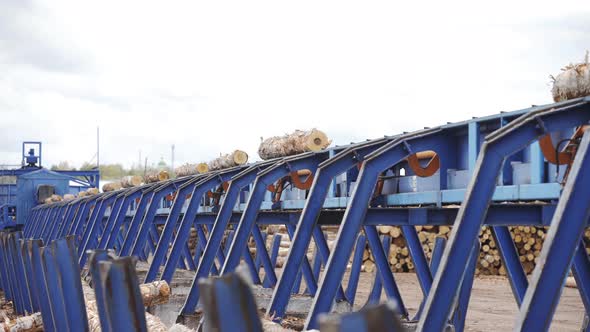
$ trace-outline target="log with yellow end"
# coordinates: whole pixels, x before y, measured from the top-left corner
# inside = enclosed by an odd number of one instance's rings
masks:
[[[136,187],[141,185],[143,180],[141,176],[133,175],[128,175],[130,176],[126,176],[121,179],[121,185],[123,188],[127,188]]]
[[[260,157],[265,160],[279,157],[283,157],[311,151],[319,151],[328,147],[331,143],[326,134],[323,132],[314,128],[314,129],[306,131],[297,130],[292,133],[281,136],[270,137],[261,142],[258,152]]]
[[[228,154],[224,154],[219,157],[214,159],[207,164],[209,171],[213,171],[218,170],[225,169],[241,165],[246,164],[248,160],[248,154],[245,152],[240,150],[236,150]]]
[[[169,174],[166,170],[162,170],[160,171],[149,172],[145,175],[144,179],[144,183],[153,183],[167,180],[170,178]]]

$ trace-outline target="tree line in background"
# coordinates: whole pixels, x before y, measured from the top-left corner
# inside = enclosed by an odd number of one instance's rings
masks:
[[[147,167],[134,164],[131,168],[127,168],[120,164],[104,164],[99,166],[101,180],[116,180],[128,175],[138,175],[143,177],[145,173],[156,171],[165,170],[171,173],[170,167],[162,160],[157,164],[146,165]],[[62,161],[57,164],[51,166],[50,170],[91,170],[96,169],[96,165],[86,162],[78,169],[74,167],[67,161]]]

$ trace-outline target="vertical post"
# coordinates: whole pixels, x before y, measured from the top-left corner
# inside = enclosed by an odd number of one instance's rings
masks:
[[[51,250],[57,261],[57,267],[59,272],[60,290],[62,291],[69,328],[73,331],[84,331],[88,330],[88,325],[80,275],[80,269],[76,259],[75,239],[72,235],[67,237],[53,241],[51,245]]]
[[[479,153],[480,144],[479,134],[480,136],[479,129],[479,122],[473,121],[468,123],[468,169],[470,170],[471,174],[475,168],[477,157]]]
[[[586,130],[580,144],[564,189],[557,206],[544,244],[539,259],[543,264],[538,264],[533,273],[533,277],[525,295],[515,330],[536,331],[548,330],[569,270],[577,248],[582,238],[587,221],[590,215],[590,161],[590,153],[588,152],[590,144],[590,130]]]
[[[110,261],[103,261],[99,263],[100,273],[103,278],[104,290],[105,307],[107,308],[112,331],[130,331],[147,332],[147,325],[143,303],[134,266],[135,266],[133,257],[126,257]]]

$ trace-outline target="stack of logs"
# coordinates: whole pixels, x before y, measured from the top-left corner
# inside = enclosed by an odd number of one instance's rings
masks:
[[[541,251],[542,245],[548,231],[547,227],[521,226],[514,226],[509,229],[524,270],[528,274],[532,273]],[[500,252],[490,228],[484,226],[479,233],[480,249],[476,271],[476,275],[506,275],[506,271],[503,265]],[[381,235],[389,235],[392,241],[388,258],[391,268],[393,272],[414,272],[414,264],[400,228],[395,226],[379,226],[378,230]],[[431,259],[437,236],[447,239],[450,235],[451,226],[415,226],[417,233],[427,260]],[[283,267],[291,246],[291,241],[284,226],[268,225],[264,230],[267,234],[267,249],[271,248],[273,240],[272,234],[278,233],[282,236],[276,264],[276,268]],[[376,268],[373,256],[367,246],[363,255],[362,271],[371,273],[376,272]],[[322,226],[330,250],[334,247],[338,226]],[[197,234],[193,228],[188,245],[194,253],[197,243]],[[588,255],[590,253],[590,227],[585,234]],[[308,250],[307,255],[310,262],[314,256],[315,245],[311,245]],[[252,238],[249,243],[250,253],[255,257],[256,247]],[[225,236],[226,242],[230,231],[227,229]]]
[[[509,228],[525,272],[529,275],[533,270],[538,259],[547,230],[546,228],[529,226],[517,226]],[[490,227],[483,227],[479,233],[480,249],[476,271],[476,275],[506,275],[506,271],[502,263],[501,256]],[[386,234],[393,238],[388,258],[393,272],[414,272],[414,267],[408,247],[399,227],[389,226],[378,226],[380,234]],[[416,226],[418,236],[427,259],[431,259],[436,237],[443,237],[448,240],[451,230],[449,226]],[[369,250],[365,249],[363,260],[364,271],[369,272],[375,271],[374,259]],[[587,231],[587,238],[590,238],[590,231]]]

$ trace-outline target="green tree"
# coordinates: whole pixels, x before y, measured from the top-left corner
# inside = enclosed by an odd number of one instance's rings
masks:
[[[110,180],[119,179],[123,177],[127,172],[121,164],[104,164],[99,167],[101,179]]]
[[[60,161],[58,164],[54,165],[52,165],[50,169],[55,171],[56,170],[75,170],[75,168],[70,165],[68,161]]]

